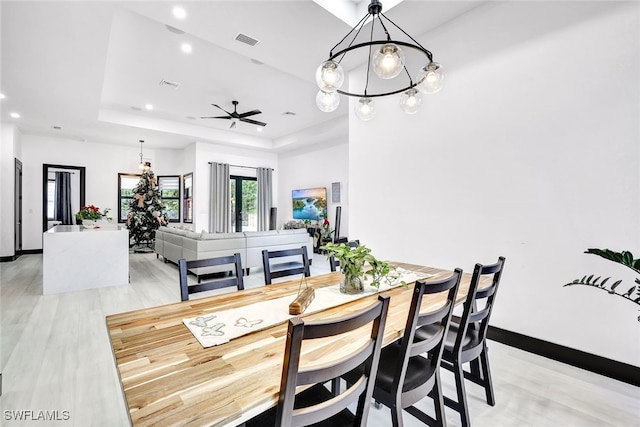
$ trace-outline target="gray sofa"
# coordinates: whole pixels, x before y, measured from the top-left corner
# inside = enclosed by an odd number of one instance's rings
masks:
[[[271,251],[296,248],[306,245],[310,263],[313,256],[313,240],[305,229],[288,229],[257,232],[227,233],[216,233],[196,232],[175,228],[162,226],[156,231],[155,250],[157,257],[162,257],[165,262],[172,262],[177,264],[179,259],[193,260],[232,255],[240,252],[243,267],[248,275],[251,268],[262,267],[262,250],[266,249]],[[215,272],[214,268],[203,271],[192,271],[198,276]]]

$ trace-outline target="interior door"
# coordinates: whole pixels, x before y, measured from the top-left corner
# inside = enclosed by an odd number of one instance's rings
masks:
[[[15,234],[14,239],[14,252],[16,255],[21,253],[22,249],[22,164],[16,157],[15,162],[14,199],[14,222],[15,220],[14,229]]]

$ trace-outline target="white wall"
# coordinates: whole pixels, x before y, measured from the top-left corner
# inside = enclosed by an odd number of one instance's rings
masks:
[[[328,218],[333,229],[335,225],[335,218],[336,206],[342,206],[340,235],[357,238],[349,235],[348,221],[349,215],[349,199],[348,195],[349,185],[348,175],[349,167],[349,149],[347,141],[333,141],[332,143],[324,144],[318,149],[314,151],[287,153],[281,154],[279,158],[279,172],[280,182],[279,191],[278,228],[284,223],[293,219],[292,202],[292,190],[299,189],[322,187],[327,187],[327,198]],[[332,203],[332,186],[333,182],[339,182],[341,191],[340,203]]]
[[[59,165],[82,166],[86,167],[85,203],[95,205],[101,209],[110,208],[114,218],[117,218],[117,201],[118,173],[139,173],[138,166],[140,148],[88,142],[45,136],[23,134],[22,139],[23,169],[23,250],[42,249],[42,165],[46,163]],[[144,158],[151,160],[153,172],[157,175],[169,175],[178,173],[182,166],[183,158],[182,150],[151,149],[143,148]]]
[[[0,204],[0,257],[11,256],[15,255],[14,216],[14,176],[15,158],[21,159],[21,152],[20,143],[21,135],[18,129],[14,125],[7,123],[0,124],[0,199],[2,202]]]
[[[350,116],[349,172],[350,230],[373,249],[378,257],[471,271],[475,262],[493,263],[500,254],[506,256],[505,272],[491,324],[502,328],[639,366],[638,307],[630,302],[588,287],[562,287],[567,283],[588,273],[623,279],[625,290],[634,284],[631,270],[583,252],[590,247],[632,251],[640,257],[640,139],[638,121],[640,114],[640,6],[636,3],[623,6],[612,2],[515,2],[484,5],[420,40],[448,70],[445,90],[424,100],[422,112],[410,117],[399,112],[396,98],[377,101],[378,117],[365,124]]]

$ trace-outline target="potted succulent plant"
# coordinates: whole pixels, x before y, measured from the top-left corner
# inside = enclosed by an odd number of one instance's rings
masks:
[[[364,280],[366,276],[371,280],[370,285],[376,288],[383,282],[391,283],[400,276],[396,275],[395,268],[386,262],[376,259],[371,253],[371,249],[363,245],[358,245],[353,247],[346,243],[335,244],[333,243],[328,243],[321,247],[325,250],[328,257],[332,256],[340,262],[340,267],[343,277],[340,287],[341,292],[349,294],[359,293],[364,291]]]

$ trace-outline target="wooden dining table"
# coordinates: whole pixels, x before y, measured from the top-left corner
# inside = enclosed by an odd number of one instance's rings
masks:
[[[293,300],[299,291],[300,278],[286,282],[107,316],[106,321],[114,358],[132,426],[236,426],[277,404],[287,328],[286,322],[236,338],[222,345],[204,348],[184,323],[183,319],[250,305],[261,301],[288,296]],[[400,286],[381,292],[391,297],[385,330],[383,346],[392,343],[402,336],[412,295],[413,283]],[[303,348],[301,363],[320,363],[341,353],[348,352],[368,339],[368,334],[355,331],[338,339],[314,340],[313,344]],[[301,317],[306,321],[335,318],[356,312],[372,304],[378,297],[373,293],[354,301]],[[425,282],[449,277],[453,271],[417,265],[393,262],[398,267],[425,274]],[[307,284],[316,289],[340,283],[340,272],[307,277]],[[442,306],[446,294],[426,295],[420,311],[428,311]],[[457,303],[465,300],[472,275],[464,273],[457,296]]]

